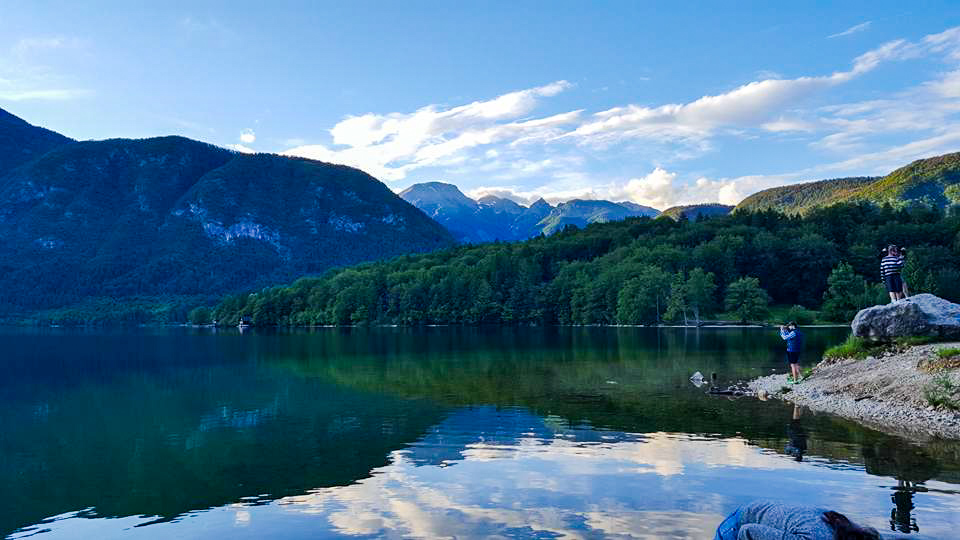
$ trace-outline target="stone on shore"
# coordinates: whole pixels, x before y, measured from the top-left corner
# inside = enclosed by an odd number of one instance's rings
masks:
[[[960,305],[951,302],[931,294],[920,294],[885,305],[871,307],[858,312],[851,325],[853,334],[858,337],[876,340],[888,340],[900,337],[922,336],[946,339],[960,338]]]

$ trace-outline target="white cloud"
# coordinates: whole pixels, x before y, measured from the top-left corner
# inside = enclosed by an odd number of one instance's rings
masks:
[[[767,79],[748,83],[723,94],[705,96],[685,104],[670,104],[654,107],[631,105],[612,108],[595,114],[570,134],[589,142],[606,142],[627,138],[640,138],[658,140],[671,140],[675,142],[696,141],[712,136],[719,130],[757,127],[778,128],[775,118],[788,106],[792,106],[802,99],[815,92],[848,82],[874,69],[885,61],[909,58],[918,54],[916,45],[902,40],[887,43],[854,59],[851,69],[823,76],[808,76],[791,79]]]
[[[356,166],[382,179],[397,180],[404,178],[410,171],[424,167],[455,162],[468,150],[497,143],[520,144],[547,140],[560,134],[563,128],[579,119],[580,111],[572,111],[541,118],[526,119],[542,98],[553,96],[570,87],[566,81],[558,81],[547,85],[508,93],[492,99],[449,108],[433,105],[424,107],[412,113],[369,114],[349,117],[338,123],[330,131],[335,147],[316,144],[292,148],[283,153]]]
[[[831,39],[845,36],[864,31],[868,29],[871,25],[873,21],[866,21],[866,22],[855,25],[841,32],[827,36],[828,39]]]
[[[45,37],[23,38],[19,40],[12,48],[13,54],[22,57],[35,52],[39,51],[62,48],[68,44],[68,40],[59,36],[54,37]]]
[[[796,118],[789,118],[781,116],[781,117],[773,121],[762,124],[762,128],[768,131],[777,133],[782,132],[810,132],[815,131],[817,126],[811,122]]]
[[[949,29],[937,34],[933,34],[926,36],[923,40],[923,45],[933,52],[937,53],[946,54],[951,60],[960,61],[960,26]]]
[[[239,137],[241,143],[247,144],[251,144],[255,142],[256,136],[254,130],[248,128],[242,131]]]
[[[734,178],[712,179],[701,176],[689,181],[679,178],[678,174],[658,167],[645,176],[631,179],[624,184],[611,186],[608,190],[609,196],[616,200],[628,200],[663,210],[672,206],[705,203],[719,203],[729,205],[735,205],[748,195],[762,189],[798,180],[798,174],[763,176],[746,176]]]
[[[678,174],[657,166],[650,173],[624,181],[612,181],[598,182],[577,174],[570,175],[566,178],[533,188],[526,189],[515,186],[497,186],[481,187],[470,190],[466,193],[475,199],[490,194],[527,205],[542,197],[553,205],[575,199],[625,201],[634,202],[662,210],[677,205],[711,202],[719,202],[725,204],[736,204],[746,195],[743,191],[759,185],[766,186],[774,181],[761,182],[756,179],[711,180],[702,176],[689,181]]]
[[[859,154],[849,159],[812,168],[809,170],[818,172],[839,171],[863,171],[859,174],[885,174],[912,161],[940,154],[957,151],[960,146],[960,122],[944,126],[941,134],[913,141],[905,144],[890,146],[881,150]]]
[[[734,204],[755,191],[787,183],[841,175],[880,174],[902,164],[892,162],[926,151],[948,150],[960,119],[960,65],[951,65],[935,79],[900,92],[883,94],[867,101],[803,108],[806,99],[863,77],[887,63],[937,55],[960,63],[960,26],[915,41],[893,40],[853,58],[848,69],[827,74],[784,78],[774,72],[757,73],[762,78],[727,91],[684,102],[655,105],[628,104],[589,114],[577,109],[539,117],[532,114],[545,100],[571,87],[564,80],[459,106],[430,105],[411,112],[349,116],[329,129],[332,144],[295,144],[285,153],[356,166],[384,180],[400,181],[423,169],[461,185],[474,197],[495,193],[526,204],[542,196],[553,203],[580,197],[628,200],[660,208],[680,204],[715,202]],[[720,149],[724,137],[795,142],[831,155],[827,164],[786,173],[707,178],[677,170],[675,163]],[[642,162],[647,173],[635,177],[596,171],[598,162],[610,158],[623,162],[625,155]],[[599,153],[618,143],[616,155]]]
[[[930,90],[940,97],[950,99],[955,99],[960,98],[960,69],[948,72],[936,80],[927,82],[925,86]]]
[[[13,85],[9,88],[5,89],[3,84],[0,84],[0,100],[9,101],[26,101],[35,100],[60,101],[71,100],[91,96],[93,92],[87,89],[21,89]]]

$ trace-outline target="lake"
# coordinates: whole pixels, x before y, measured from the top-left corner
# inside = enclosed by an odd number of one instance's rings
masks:
[[[442,538],[711,538],[715,526],[738,505],[760,497],[830,507],[880,530],[951,539],[960,525],[960,443],[908,441],[778,402],[711,396],[689,383],[692,372],[716,373],[722,385],[786,368],[778,334],[765,329],[525,328],[335,329],[248,331],[176,328],[123,330],[0,329],[0,398],[0,531],[11,538]],[[806,364],[846,336],[846,328],[808,329]]]

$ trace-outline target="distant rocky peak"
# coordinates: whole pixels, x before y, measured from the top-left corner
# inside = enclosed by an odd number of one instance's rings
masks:
[[[492,209],[496,212],[506,212],[512,214],[518,214],[524,212],[526,208],[512,200],[491,195],[487,195],[476,200],[481,206]]]
[[[399,193],[400,197],[414,205],[420,207],[428,205],[433,206],[456,207],[476,207],[477,202],[463,194],[458,187],[452,184],[441,182],[426,182],[413,185]]]
[[[549,204],[546,200],[541,197],[528,207],[532,210],[545,210],[549,211],[553,209],[553,206]]]

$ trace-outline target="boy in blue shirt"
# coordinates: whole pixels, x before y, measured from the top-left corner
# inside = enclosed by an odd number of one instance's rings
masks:
[[[791,374],[788,378],[788,382],[794,384],[800,382],[799,356],[802,348],[802,334],[797,328],[796,323],[791,321],[788,325],[780,327],[780,336],[786,343],[786,356],[791,370]]]

